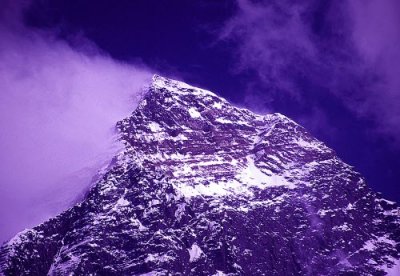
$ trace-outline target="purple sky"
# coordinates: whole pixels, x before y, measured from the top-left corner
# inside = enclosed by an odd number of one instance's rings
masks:
[[[164,1],[152,0],[134,1],[88,0],[22,1],[2,0],[0,4],[0,125],[0,241],[25,228],[34,225],[64,209],[87,188],[93,173],[113,152],[113,127],[116,121],[125,116],[134,109],[142,87],[147,83],[152,72],[182,79],[192,84],[212,90],[236,104],[260,112],[280,112],[294,119],[335,150],[341,158],[352,165],[364,175],[372,188],[393,200],[400,200],[399,176],[400,130],[400,5],[396,0],[295,1],[289,0],[251,1],[247,0]]]

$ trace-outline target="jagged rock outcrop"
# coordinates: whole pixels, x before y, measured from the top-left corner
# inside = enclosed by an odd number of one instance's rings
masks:
[[[333,151],[309,134],[305,129],[281,114],[257,115],[245,109],[235,107],[213,93],[156,75],[145,96],[132,115],[116,124],[126,148],[115,157],[102,177],[93,187],[82,202],[54,218],[32,229],[23,231],[1,248],[1,271],[6,275],[331,275],[384,275],[400,268],[400,217],[398,207],[393,203],[383,199],[369,189],[361,175],[338,158]]]

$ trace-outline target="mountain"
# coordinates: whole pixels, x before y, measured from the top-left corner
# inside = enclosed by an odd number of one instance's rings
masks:
[[[236,107],[211,92],[156,75],[136,110],[127,118],[116,124],[125,147],[115,157],[81,202],[52,219],[34,228],[21,232],[1,248],[1,269],[4,275],[384,275],[399,275],[400,265],[400,210],[395,203],[385,200],[369,189],[362,176],[336,156],[335,152],[309,134],[305,129],[281,114],[257,115],[245,109]]]

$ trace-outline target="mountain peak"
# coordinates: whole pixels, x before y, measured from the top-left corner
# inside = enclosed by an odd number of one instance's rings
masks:
[[[239,194],[246,197],[253,195],[255,189],[270,186],[284,186],[293,188],[295,184],[286,180],[284,176],[273,172],[273,168],[265,165],[266,154],[257,148],[269,142],[270,135],[276,135],[276,139],[280,130],[276,127],[280,125],[299,134],[292,137],[286,133],[279,134],[282,140],[293,147],[293,153],[302,148],[308,151],[320,151],[321,155],[330,155],[331,151],[322,144],[309,136],[304,129],[280,114],[258,115],[244,109],[236,107],[209,91],[194,87],[181,82],[161,77],[155,76],[149,93],[143,100],[132,116],[120,122],[119,127],[123,137],[131,146],[136,148],[138,152],[142,151],[140,164],[162,171],[181,193],[187,197],[202,195],[213,196],[221,196]],[[274,158],[274,166],[288,165],[287,161],[270,153],[268,159]]]
[[[172,79],[168,78],[155,74],[152,78],[151,88],[155,89],[157,91],[164,89],[176,94],[180,95],[184,95],[191,94],[198,96],[202,96],[204,97],[208,95],[213,97],[217,97],[221,99],[222,100],[223,99],[217,96],[217,95],[210,91],[193,86],[186,83],[185,82]]]
[[[196,96],[195,101],[203,101],[207,104],[213,104],[214,108],[221,109],[224,104],[231,106],[234,106],[237,110],[241,110],[244,112],[253,114],[255,116],[261,117],[265,115],[257,114],[248,110],[248,109],[235,106],[213,92],[188,84],[186,82],[164,77],[156,74],[154,74],[150,86],[149,93],[154,92],[160,93],[167,92],[173,93],[175,97],[179,97],[187,95],[191,95]],[[280,113],[274,113],[268,115],[271,116],[279,117],[283,120],[291,121],[293,123],[295,122],[284,115]],[[193,102],[191,103],[185,103],[191,105],[196,104]],[[192,96],[191,99],[195,99]],[[212,99],[215,102],[211,102]]]

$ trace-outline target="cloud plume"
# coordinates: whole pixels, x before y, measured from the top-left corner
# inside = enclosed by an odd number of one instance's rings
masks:
[[[35,30],[24,26],[21,13],[24,7],[23,2],[6,1],[1,4],[0,21],[0,169],[0,242],[26,227],[30,227],[59,212],[89,185],[94,170],[108,158],[114,143],[114,126],[116,122],[134,110],[140,91],[151,78],[150,71],[142,66],[119,63],[106,56],[89,44],[90,52],[74,49],[65,43],[54,38],[51,33]]]

